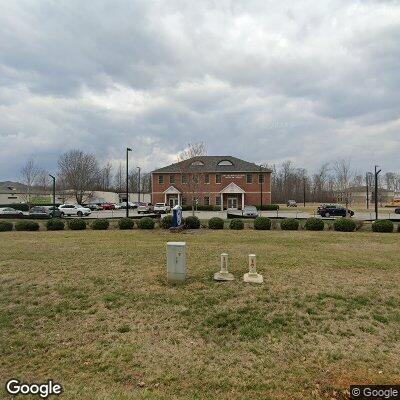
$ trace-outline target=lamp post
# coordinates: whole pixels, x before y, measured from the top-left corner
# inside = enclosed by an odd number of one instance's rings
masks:
[[[127,148],[126,151],[126,216],[128,219],[129,215],[129,161],[128,156],[130,151],[132,151],[132,149],[131,148]]]
[[[140,176],[141,168],[139,167],[137,167],[138,171],[138,201],[140,204],[141,185],[140,187],[140,183],[141,184],[140,180]]]
[[[55,184],[56,180],[55,176],[54,176],[50,174],[48,175],[52,178],[53,182],[53,209],[52,218],[54,218],[55,210]]]
[[[260,215],[262,215],[263,201],[263,195],[262,191],[263,187],[263,177],[262,172],[262,168],[261,164],[259,168],[260,170],[259,180],[260,186]]]
[[[368,211],[369,209],[369,176],[367,171],[366,176],[366,205]]]
[[[374,219],[378,220],[378,176],[381,171],[381,169],[378,170],[379,166],[375,165],[375,216],[376,218]]]

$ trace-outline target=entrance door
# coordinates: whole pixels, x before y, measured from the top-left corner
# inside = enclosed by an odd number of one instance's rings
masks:
[[[228,197],[227,202],[228,200],[228,209],[237,209],[237,197]]]
[[[169,205],[171,208],[171,209],[176,205],[178,205],[178,198],[176,197],[170,197],[169,200]]]

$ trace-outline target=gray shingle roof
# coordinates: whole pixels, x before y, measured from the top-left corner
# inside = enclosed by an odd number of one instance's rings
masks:
[[[260,166],[254,163],[248,162],[232,156],[197,156],[190,159],[169,165],[165,167],[154,170],[153,173],[169,173],[192,172],[200,173],[201,172],[260,172]],[[229,161],[234,165],[217,165],[222,161]],[[190,164],[196,161],[200,161],[204,163],[204,165],[198,165],[194,166]],[[273,172],[267,168],[263,168],[263,172]]]

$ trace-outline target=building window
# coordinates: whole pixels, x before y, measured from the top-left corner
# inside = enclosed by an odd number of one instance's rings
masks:
[[[216,165],[221,166],[233,166],[233,163],[231,161],[227,160],[222,160]]]
[[[205,174],[205,183],[208,184],[210,183],[210,175],[209,174]]]
[[[163,184],[164,182],[164,176],[163,175],[159,175],[158,178],[158,182],[159,184]]]
[[[246,182],[249,184],[253,183],[253,175],[251,174],[246,174]]]
[[[210,198],[209,196],[205,196],[204,199],[204,206],[209,206],[210,204]]]
[[[216,174],[215,179],[216,179],[216,183],[218,184],[221,183],[221,174]]]
[[[199,183],[199,175],[197,174],[193,174],[193,181],[195,184]]]
[[[187,174],[182,174],[181,178],[182,180],[182,184],[187,184],[188,182],[188,178]]]
[[[265,182],[265,178],[263,174],[259,174],[259,182],[260,184]]]
[[[193,199],[193,205],[198,206],[199,204],[199,198],[196,196],[194,196]]]
[[[170,184],[175,184],[175,175],[173,174],[172,173],[169,177]]]
[[[219,196],[216,197],[216,203],[215,201],[216,206],[221,206],[221,197]]]

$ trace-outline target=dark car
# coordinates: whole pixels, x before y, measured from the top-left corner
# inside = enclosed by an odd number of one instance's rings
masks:
[[[317,213],[323,217],[339,216],[344,217],[349,216],[347,215],[353,216],[354,212],[350,210],[340,206],[336,205],[320,205],[322,206],[318,207]]]
[[[29,211],[29,216],[33,218],[53,218],[51,217],[59,218],[61,217],[65,214],[56,208],[53,211],[53,207],[37,206],[33,206]]]
[[[89,208],[92,211],[99,211],[103,209],[104,208],[100,205],[95,203],[89,203],[91,204],[87,204],[85,207]]]
[[[396,214],[400,214],[400,208],[396,208],[395,211]]]

